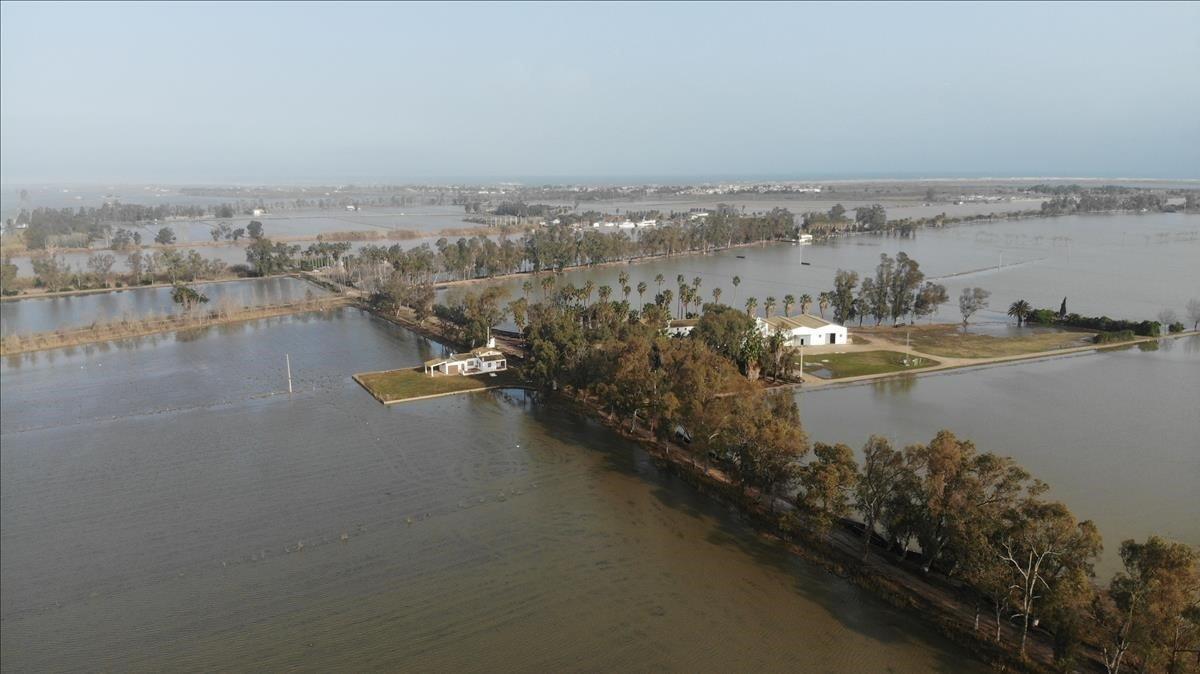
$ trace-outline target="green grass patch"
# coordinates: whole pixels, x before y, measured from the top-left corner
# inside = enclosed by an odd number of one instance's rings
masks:
[[[805,373],[828,379],[834,379],[895,372],[935,366],[940,362],[925,358],[910,358],[909,365],[904,364],[905,355],[899,352],[882,350],[827,354],[805,358]]]
[[[494,377],[487,374],[464,376],[453,375],[433,376],[425,374],[422,367],[355,375],[356,380],[375,397],[382,402],[390,403],[429,396],[459,393],[497,387],[517,386],[521,383],[518,373],[512,369],[497,373]]]
[[[1021,334],[1014,336],[997,336],[968,332],[964,334],[960,327],[945,325],[915,326],[901,328],[875,328],[862,331],[866,334],[884,338],[898,345],[904,345],[906,330],[910,336],[911,349],[933,355],[951,358],[989,358],[1011,356],[1083,346],[1091,343],[1093,333],[1078,331],[1028,328]]]

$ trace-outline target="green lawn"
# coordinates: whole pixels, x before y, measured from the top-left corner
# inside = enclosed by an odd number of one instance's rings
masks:
[[[894,372],[927,367],[938,365],[938,362],[930,359],[913,359],[907,368],[904,364],[904,354],[896,351],[875,350],[811,356],[805,359],[805,374],[811,374],[822,378],[833,379]]]
[[[424,373],[422,367],[355,375],[360,384],[382,402],[388,403],[426,396],[479,390],[491,387],[519,385],[520,381],[516,371],[512,369],[497,373],[495,377],[486,374],[467,376],[448,375],[432,377]]]

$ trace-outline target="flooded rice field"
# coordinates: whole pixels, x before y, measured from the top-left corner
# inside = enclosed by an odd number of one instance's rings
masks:
[[[1145,345],[1036,361],[882,381],[871,384],[806,391],[796,395],[805,427],[813,441],[843,442],[860,449],[872,433],[887,436],[896,447],[929,440],[945,427],[974,442],[978,449],[1012,457],[1051,487],[1050,496],[1066,503],[1079,518],[1095,520],[1104,538],[1105,550],[1097,565],[1097,573],[1106,578],[1119,569],[1119,542],[1155,533],[1200,547],[1200,405],[1200,337],[1193,336]]]
[[[721,302],[741,308],[749,297],[757,298],[760,313],[766,296],[774,296],[780,303],[786,294],[813,296],[831,289],[837,269],[854,270],[861,276],[872,275],[882,253],[893,256],[902,251],[919,262],[926,278],[945,284],[951,299],[933,319],[952,322],[960,320],[956,301],[961,288],[979,286],[991,292],[990,308],[976,315],[975,320],[1004,320],[1008,304],[1024,298],[1036,307],[1057,307],[1066,296],[1070,312],[1121,318],[1153,319],[1161,309],[1170,308],[1182,317],[1187,300],[1200,296],[1200,216],[1179,214],[1076,216],[1003,222],[919,230],[913,238],[867,235],[850,236],[808,246],[771,244],[727,250],[709,255],[688,255],[631,265],[622,264],[567,272],[560,283],[611,285],[616,300],[622,298],[618,275],[622,270],[630,274],[631,302],[650,301],[660,289],[671,289],[678,299],[677,275],[683,275],[689,284],[699,276],[704,301],[711,301],[713,288],[721,288]],[[513,298],[521,295],[522,278],[504,282]],[[649,286],[644,299],[635,292],[639,281]],[[654,280],[660,273],[666,281],[661,287]],[[541,289],[535,284],[533,297],[540,297]]]
[[[252,669],[653,670],[981,671],[957,649],[933,635],[914,618],[762,541],[727,510],[655,468],[640,450],[572,411],[531,402],[521,392],[469,395],[389,407],[380,406],[348,378],[351,373],[414,364],[441,348],[351,308],[11,358],[0,364],[5,393],[0,401],[0,575],[4,670]],[[297,393],[287,396],[282,357],[290,354]]]
[[[0,303],[0,331],[5,336],[12,334],[22,335],[46,331],[83,327],[98,322],[107,322],[173,313],[182,310],[172,300],[170,287],[120,289],[109,292],[38,298],[30,298]],[[259,306],[294,302],[329,294],[323,288],[296,278],[279,277],[273,278],[197,283],[192,287],[209,298],[207,308]]]

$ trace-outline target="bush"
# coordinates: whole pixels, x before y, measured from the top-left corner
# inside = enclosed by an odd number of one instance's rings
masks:
[[[1103,344],[1129,341],[1135,338],[1135,334],[1130,330],[1123,330],[1114,332],[1100,332],[1093,337],[1093,342],[1097,344]]]
[[[1180,321],[1176,321],[1168,326],[1168,333],[1177,333],[1182,332],[1186,329],[1184,324]]]

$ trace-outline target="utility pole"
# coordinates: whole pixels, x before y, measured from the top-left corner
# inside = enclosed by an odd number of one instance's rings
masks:
[[[292,376],[290,366],[290,354],[285,354],[286,367],[287,371],[288,391],[289,395],[293,393],[293,389]]]

